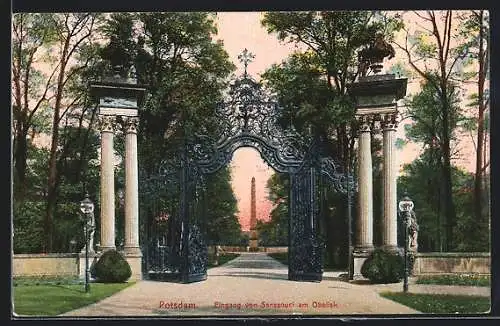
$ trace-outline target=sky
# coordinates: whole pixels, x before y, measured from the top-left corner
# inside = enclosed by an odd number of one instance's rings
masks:
[[[254,61],[248,64],[247,72],[258,81],[262,73],[273,64],[280,64],[289,54],[298,49],[292,43],[284,44],[279,42],[275,34],[268,34],[265,28],[260,23],[262,12],[218,12],[217,17],[218,34],[215,38],[222,40],[230,58],[237,67],[237,74],[243,74],[243,66],[236,57],[246,48],[255,55]],[[251,148],[240,148],[235,153],[231,162],[232,174],[232,186],[238,201],[239,219],[243,230],[248,230],[250,216],[250,182],[252,177],[256,177],[257,219],[268,220],[272,205],[266,198],[267,194],[266,183],[268,178],[272,175],[273,171],[260,157],[259,153]],[[410,163],[419,156],[422,147],[418,144],[407,143],[402,149],[398,149],[397,164],[400,172],[404,164]],[[457,163],[466,170],[473,171],[475,162],[473,149],[470,139],[466,139],[459,145],[462,149],[462,158]],[[415,93],[419,88],[419,80],[409,79],[407,94]],[[397,132],[397,137],[405,140],[404,125],[411,121],[400,121]],[[398,61],[406,61],[396,49],[397,56],[385,63],[385,69]]]

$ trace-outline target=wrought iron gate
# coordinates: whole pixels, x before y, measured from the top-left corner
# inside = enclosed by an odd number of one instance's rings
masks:
[[[169,154],[159,165],[158,171],[141,178],[141,195],[147,199],[141,209],[148,239],[144,248],[144,274],[153,279],[174,280],[185,282],[194,282],[206,279],[207,261],[206,223],[204,219],[206,204],[205,197],[205,176],[215,172],[229,163],[235,150],[241,147],[254,147],[266,162],[278,172],[287,173],[291,181],[289,213],[289,279],[301,281],[321,281],[322,274],[323,243],[318,235],[318,219],[321,209],[322,183],[325,177],[336,190],[345,193],[347,183],[354,184],[352,177],[347,178],[333,158],[325,156],[320,138],[297,133],[292,124],[285,128],[278,118],[282,116],[281,108],[262,89],[260,85],[245,73],[243,76],[231,83],[228,100],[216,107],[214,114],[217,128],[201,127],[197,131],[185,135],[178,152]],[[167,198],[178,198],[167,204],[163,202]]]

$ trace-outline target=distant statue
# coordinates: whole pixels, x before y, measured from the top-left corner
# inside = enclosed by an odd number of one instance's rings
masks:
[[[419,227],[417,223],[416,213],[412,210],[410,213],[409,235],[410,246],[410,250],[417,252],[418,250],[418,235]]]
[[[88,237],[84,240],[88,242],[88,249],[89,253],[93,253],[95,252],[94,248],[94,244],[95,224],[95,218],[93,213],[90,213],[91,217],[90,218],[85,220],[86,225],[83,226],[87,229],[86,230],[87,234],[84,236]],[[85,253],[86,248],[84,243],[83,249],[82,247],[81,253]]]
[[[114,78],[123,79],[128,79],[130,75],[130,69],[132,65],[133,59],[133,51],[134,45],[132,42],[118,38],[117,36],[111,36],[110,41],[101,51],[101,56],[104,60],[108,61],[111,67]]]
[[[87,227],[88,227],[89,237],[89,252],[93,253],[94,251],[94,243],[95,225],[95,221],[94,214],[91,214],[91,218]]]
[[[361,76],[366,76],[369,68],[375,73],[379,73],[383,67],[382,62],[386,56],[389,60],[395,56],[395,51],[393,47],[385,40],[383,34],[379,33],[371,40],[369,45],[358,53],[359,68]]]

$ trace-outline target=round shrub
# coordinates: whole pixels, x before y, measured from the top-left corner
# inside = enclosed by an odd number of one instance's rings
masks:
[[[396,283],[402,280],[404,276],[404,257],[398,252],[385,250],[380,248],[373,251],[369,257],[365,261],[361,268],[361,272],[364,277],[369,279],[371,283]]]
[[[120,283],[125,281],[130,278],[132,272],[130,267],[128,263],[125,259],[120,253],[115,250],[111,250],[104,252],[95,265],[93,269],[94,275],[98,282],[109,283]]]

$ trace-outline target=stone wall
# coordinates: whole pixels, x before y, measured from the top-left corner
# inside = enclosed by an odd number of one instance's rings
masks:
[[[14,277],[19,276],[63,276],[67,277],[79,275],[79,254],[53,253],[51,254],[17,254],[13,256],[12,270],[12,274]]]
[[[452,274],[490,274],[491,264],[490,253],[417,253],[413,274],[416,276],[421,275]],[[60,254],[18,254],[14,255],[12,267],[12,274],[14,277],[21,276],[63,276],[67,277],[76,276],[84,277],[84,260],[83,255],[62,253]],[[131,266],[133,273],[131,279],[141,279],[140,268],[141,261],[139,256],[129,257],[125,256]],[[259,251],[268,253],[287,252],[288,247],[259,247]],[[221,246],[222,252],[247,252],[247,247],[241,247]],[[96,258],[90,257],[90,262]]]
[[[280,247],[258,247],[252,250],[252,251],[256,252],[277,253],[283,253],[288,251],[288,247],[284,246]],[[222,253],[223,252],[238,253],[243,252],[249,252],[251,251],[250,246],[246,247],[242,246],[221,246],[219,247]],[[214,251],[214,246],[209,246],[208,251],[211,255]]]
[[[12,263],[12,276],[16,277],[23,276],[35,277],[46,276],[69,277],[79,277],[83,279],[85,276],[85,258],[84,254],[53,253],[51,254],[15,254]],[[141,270],[142,259],[140,255],[124,254],[124,257],[131,267],[132,273],[130,280],[138,280],[142,279]],[[94,262],[96,262],[99,256],[95,254],[89,253],[89,267]]]
[[[422,275],[450,274],[491,274],[491,261],[489,253],[439,253],[417,253],[413,273],[415,276]]]

